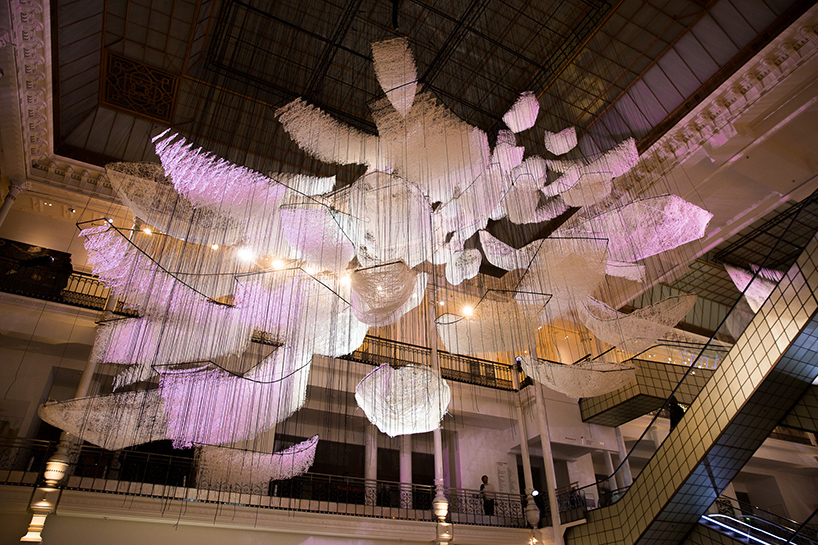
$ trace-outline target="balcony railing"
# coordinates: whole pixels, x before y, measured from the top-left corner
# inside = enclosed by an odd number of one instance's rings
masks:
[[[56,269],[49,265],[25,265],[18,260],[7,259],[0,257],[0,291],[97,310],[104,310],[111,292],[96,276],[79,272],[70,272],[70,266],[66,269]],[[513,390],[512,367],[505,364],[439,351],[439,360],[443,377],[451,380],[504,390]],[[368,336],[362,346],[344,359],[375,365],[386,363],[397,366],[411,364],[430,364],[431,352],[429,348]],[[120,299],[113,309],[114,313],[136,316]],[[274,340],[270,340],[264,332],[256,331],[252,341],[267,344],[278,344]]]
[[[370,481],[360,478],[309,473],[284,481],[272,481],[262,487],[201,480],[195,458],[124,450],[114,452],[83,444],[72,452],[68,476],[61,484],[64,489],[200,502],[236,505],[251,507],[424,521],[433,521],[431,503],[435,494],[433,486],[385,481]],[[449,500],[449,518],[454,523],[509,527],[525,527],[522,495],[494,493],[494,511],[487,514],[479,490],[448,488],[443,492]],[[0,438],[0,484],[37,487],[47,459],[54,453],[56,446],[54,442]]]
[[[471,357],[452,354],[444,351],[439,351],[440,370],[443,377],[447,379],[504,390],[513,390],[513,367],[509,365]],[[361,346],[351,354],[341,358],[373,365],[388,363],[394,366],[413,364],[429,364],[431,360],[431,352],[429,348],[391,340],[367,336]]]

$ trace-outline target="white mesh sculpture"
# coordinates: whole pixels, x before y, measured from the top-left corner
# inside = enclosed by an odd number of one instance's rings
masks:
[[[456,354],[518,353],[537,344],[537,325],[580,319],[604,341],[627,347],[643,344],[667,331],[683,313],[687,301],[665,302],[624,317],[597,299],[606,274],[641,282],[646,268],[637,261],[702,236],[709,214],[673,195],[646,199],[613,209],[612,187],[639,159],[633,138],[591,159],[527,158],[516,134],[535,125],[540,106],[534,94],[525,91],[502,118],[510,130],[501,130],[492,149],[486,133],[458,118],[430,93],[418,88],[416,64],[405,37],[373,44],[374,71],[386,96],[370,103],[378,136],[349,127],[299,98],[279,109],[276,116],[298,146],[315,158],[329,163],[367,165],[366,173],[350,185],[336,188],[336,178],[294,173],[263,174],[215,156],[167,130],[153,139],[162,165],[109,164],[108,177],[125,204],[159,233],[118,231],[106,224],[82,232],[93,272],[139,317],[107,322],[100,327],[92,356],[94,362],[127,366],[114,383],[135,390],[44,406],[43,418],[107,449],[170,438],[177,447],[225,444],[252,439],[295,413],[304,404],[313,355],[336,358],[357,350],[370,327],[393,325],[422,302],[432,265],[436,282],[457,287],[458,297],[480,286],[473,308],[449,310],[434,325],[446,348]],[[412,365],[396,369],[383,365],[361,380],[355,397],[371,421],[390,436],[437,429],[450,400],[449,385],[431,368]],[[273,455],[207,447],[200,452],[201,480],[251,488],[305,471],[313,461],[314,439],[294,449]],[[531,377],[572,396],[589,396],[620,387],[632,378],[634,369],[606,363],[557,364],[537,360],[523,363]],[[542,223],[563,215],[568,222],[550,236],[515,249],[486,232],[491,220],[520,224]],[[546,150],[560,156],[577,147],[574,127],[545,135]],[[510,273],[499,289],[479,275],[483,259]]]
[[[379,326],[393,323],[410,310],[420,304],[424,296],[427,279],[426,273],[419,273],[409,268],[402,261],[389,264],[379,265],[355,271],[350,275],[351,285],[351,299],[352,311],[357,319],[369,325]]]
[[[385,364],[370,372],[356,387],[355,400],[364,411],[369,421],[381,431],[391,437],[402,435],[428,432],[438,428],[451,399],[450,387],[439,373],[426,366],[409,365],[397,368]]]
[[[211,303],[207,305],[198,305],[188,314],[162,320],[154,318],[125,318],[104,323],[99,326],[90,359],[94,362],[134,365],[140,369],[132,368],[128,374],[117,377],[114,384],[115,389],[148,378],[153,374],[150,366],[210,360],[218,357],[242,354],[248,347],[254,327],[244,319],[236,308],[216,305]]]
[[[591,167],[581,167],[578,181],[569,189],[561,194],[562,199],[570,206],[575,207],[591,206],[601,201],[611,193],[613,177],[611,171],[596,170]]]
[[[280,209],[282,220],[282,233],[289,244],[295,251],[298,258],[314,266],[319,270],[344,271],[355,254],[353,243],[342,229],[329,207],[323,203],[311,201],[292,203]]]
[[[366,175],[355,182],[349,192],[350,215],[358,220],[357,233],[351,233],[358,253],[358,258],[365,266],[401,260],[411,268],[430,258],[432,252],[431,207],[428,201],[417,188],[399,177],[385,173],[375,172]]]
[[[458,285],[464,281],[475,277],[479,272],[479,268],[482,261],[482,256],[478,250],[474,249],[467,249],[465,250],[455,250],[447,261],[445,273],[447,282],[452,285]]]
[[[88,253],[88,261],[92,266],[94,271],[119,298],[127,299],[130,307],[145,314],[165,313],[169,307],[172,311],[193,301],[203,298],[201,294],[181,282],[129,241],[111,226],[106,224],[98,227],[94,227],[83,230],[79,235],[85,237],[84,245]]]
[[[60,402],[47,402],[39,408],[38,413],[42,420],[80,439],[109,450],[117,450],[144,443],[165,439],[167,423],[162,399],[157,390],[137,391],[111,395],[81,398]]]
[[[694,306],[697,296],[692,295],[670,297],[650,306],[636,310],[629,314],[622,313],[591,297],[586,300],[579,315],[582,322],[595,336],[604,342],[632,353],[641,352],[671,331],[675,325],[681,321]]]
[[[282,346],[245,376],[235,376],[220,370],[164,371],[161,378],[160,389],[167,417],[167,438],[172,440],[175,448],[188,448],[194,445],[231,443],[251,439],[288,417],[301,407],[305,401],[311,356]]]
[[[577,139],[576,130],[573,126],[565,129],[559,132],[555,133],[545,130],[544,139],[545,146],[547,150],[555,155],[562,155],[569,152],[577,145]]]
[[[575,228],[558,230],[558,236],[596,237],[608,239],[611,260],[624,262],[634,262],[674,248],[703,236],[712,214],[674,195],[663,196],[641,199],[589,219]]]
[[[757,313],[777,284],[783,277],[783,273],[774,270],[761,268],[757,266],[751,266],[751,270],[748,270],[727,264],[725,264],[725,269],[738,289],[743,292],[746,300],[753,313]]]
[[[125,205],[133,211],[135,215],[151,226],[176,238],[204,245],[218,244],[227,245],[237,244],[241,241],[245,227],[243,222],[208,209],[197,209],[184,197],[177,192],[161,165],[153,163],[114,163],[106,165],[105,175]],[[190,227],[195,220],[199,227],[194,230]]]
[[[406,116],[412,106],[417,88],[417,72],[413,55],[409,48],[408,38],[399,37],[390,40],[374,43],[372,47],[374,68],[378,82],[392,105],[402,116]]]
[[[534,242],[520,249],[514,249],[495,238],[487,232],[481,230],[480,239],[484,254],[490,263],[505,270],[526,269],[526,273],[518,285],[515,300],[526,307],[526,312],[539,314],[540,323],[548,323],[574,313],[578,305],[597,290],[604,279],[607,259],[607,250],[605,241],[597,239],[569,238],[548,238]]]
[[[308,440],[298,443],[287,449],[272,454],[248,451],[229,447],[203,446],[197,450],[196,459],[197,476],[196,480],[198,488],[212,488],[229,491],[242,492],[253,490],[267,491],[270,481],[290,479],[306,473],[313,464],[318,440],[318,434]]]
[[[178,192],[188,198],[194,206],[212,206],[230,213],[250,214],[275,209],[286,191],[287,187],[262,174],[217,157],[199,148],[195,149],[177,134],[169,134],[169,129],[153,138],[157,153],[167,176],[169,176]],[[219,180],[218,184],[211,183],[215,180]]]
[[[304,150],[313,156],[327,163],[344,164],[362,164],[375,167],[383,164],[379,157],[379,139],[343,124],[324,112],[301,99],[297,99],[277,110],[277,118],[293,140]]]
[[[539,112],[539,104],[536,97],[533,92],[523,92],[514,104],[503,117],[503,121],[509,128],[512,132],[517,133],[527,130],[534,126]]]
[[[382,150],[387,160],[383,163],[391,167],[394,173],[417,187],[430,202],[448,202],[477,177],[486,167],[490,156],[487,135],[482,131],[463,122],[438,102],[431,94],[421,91],[416,96],[413,106],[406,116],[401,116],[386,100],[376,101],[372,108],[372,114],[378,128]]]
[[[571,364],[561,364],[523,356],[521,362],[523,369],[528,376],[547,387],[574,398],[585,398],[603,395],[626,386],[636,380],[636,368],[630,364],[624,364],[604,362],[587,362]]]
[[[500,352],[512,352],[522,347],[532,346],[535,340],[536,326],[532,316],[527,313],[513,300],[491,300],[486,297],[463,314],[445,313],[436,319],[436,329],[444,346],[451,353],[468,355],[489,354]]]

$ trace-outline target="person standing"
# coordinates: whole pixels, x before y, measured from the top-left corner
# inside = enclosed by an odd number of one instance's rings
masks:
[[[495,500],[493,487],[489,482],[488,475],[483,475],[481,479],[482,483],[480,486],[480,492],[483,503],[484,510],[484,514],[490,516],[494,515]]]

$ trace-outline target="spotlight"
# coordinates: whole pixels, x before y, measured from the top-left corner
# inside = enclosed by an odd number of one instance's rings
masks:
[[[149,228],[144,228],[143,231],[146,235],[150,235],[152,234],[152,230]]]
[[[71,213],[76,213],[76,209],[74,208],[72,208],[70,209]]]
[[[463,314],[466,316],[472,316],[473,314],[473,308],[470,306],[464,306],[463,309]]]
[[[305,272],[306,272],[311,275],[315,275],[318,271],[317,267],[313,265],[309,265],[305,267]],[[277,260],[272,263],[275,268],[275,264]]]
[[[110,224],[113,224],[114,220],[112,218],[108,218],[106,221]]]
[[[271,265],[274,270],[279,270],[283,268],[284,268],[285,262],[280,259],[276,258],[272,260]]]
[[[445,302],[444,301],[440,301],[439,304],[440,306],[444,306],[445,304]]]
[[[539,491],[535,489],[535,491],[534,489],[531,494],[534,498],[535,497],[539,495]]]
[[[350,275],[346,272],[340,279],[340,283],[343,285],[348,285],[351,281]]]
[[[214,244],[211,245],[211,249],[213,250],[217,250],[219,249],[219,245],[214,243]]]
[[[248,247],[242,247],[237,250],[237,257],[242,261],[246,262],[250,262],[255,259],[255,255],[252,249]]]

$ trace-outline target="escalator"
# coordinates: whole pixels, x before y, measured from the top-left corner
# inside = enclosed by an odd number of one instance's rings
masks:
[[[702,516],[774,429],[808,391],[818,371],[818,238],[813,237],[796,262],[784,277],[691,405],[679,424],[662,444],[622,499],[611,506],[587,513],[587,524],[567,529],[564,536],[567,544],[625,544],[675,545],[681,543],[693,532]]]

